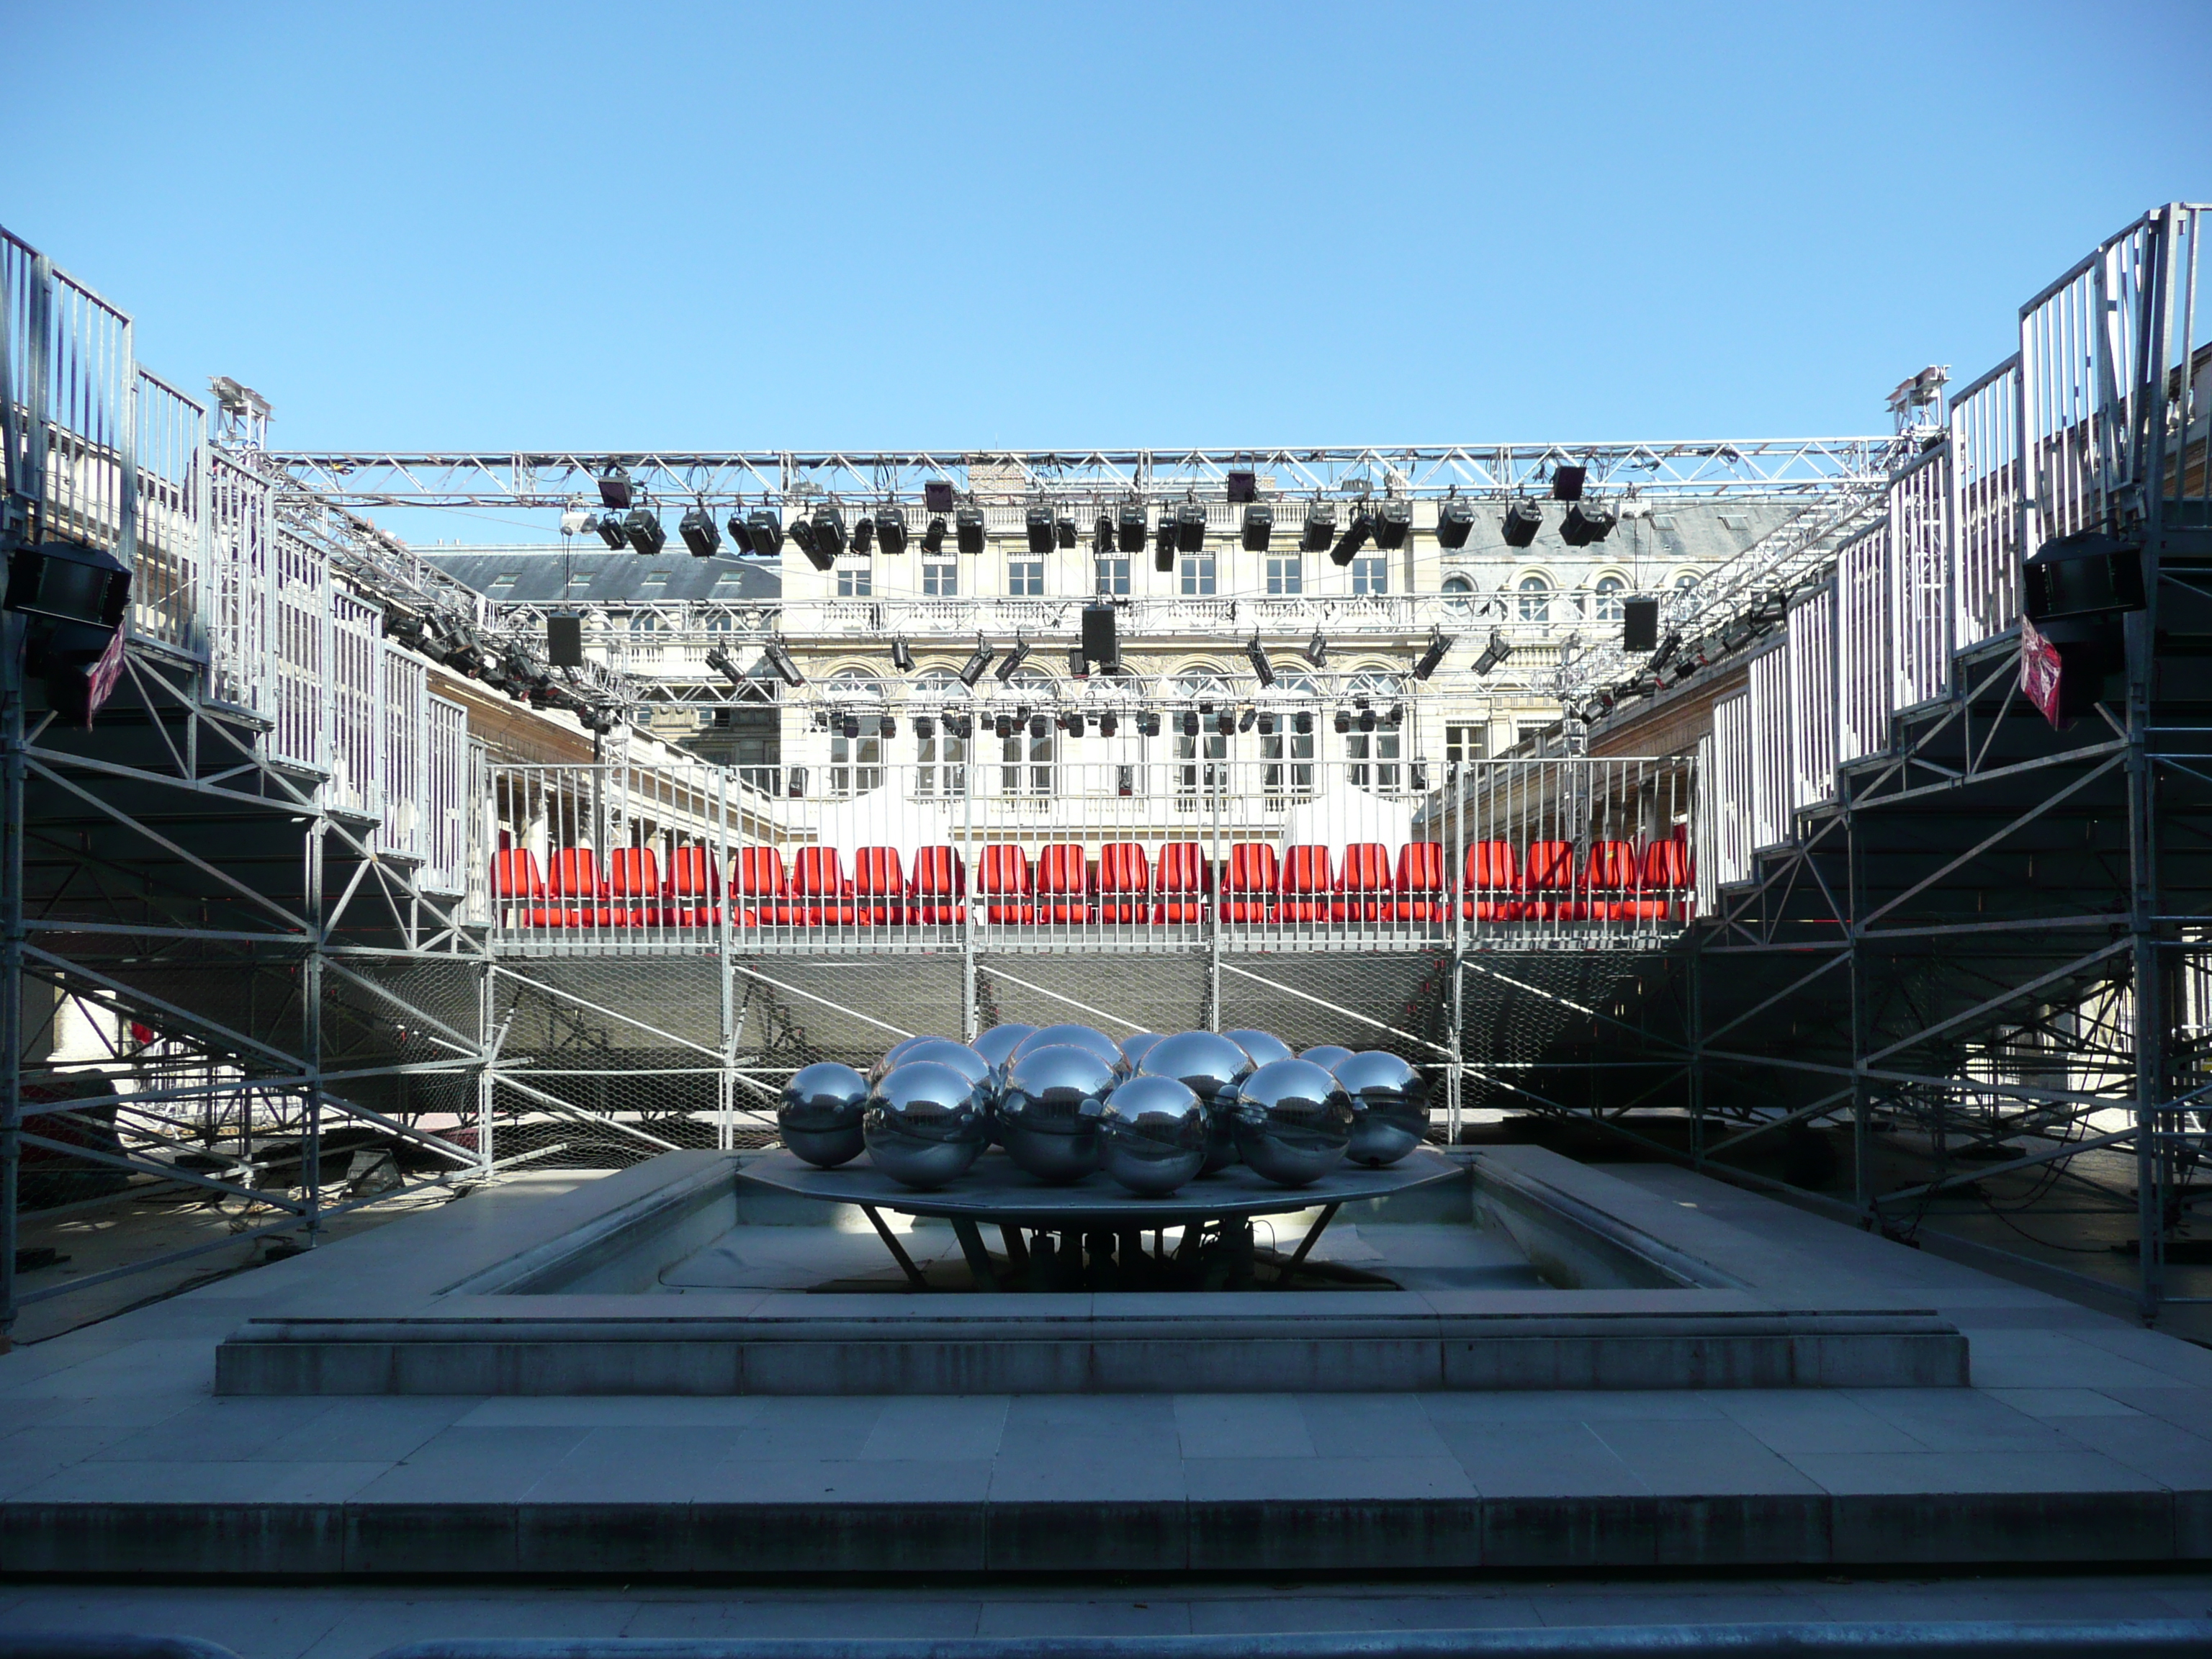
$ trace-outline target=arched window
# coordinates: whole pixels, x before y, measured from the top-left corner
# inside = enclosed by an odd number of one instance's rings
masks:
[[[1026,666],[1016,672],[1004,684],[1017,703],[1008,713],[1017,717],[1006,737],[1000,740],[1001,765],[1000,787],[1002,794],[1048,797],[1054,793],[1058,729],[1053,717],[1054,683],[1050,676]],[[1036,729],[1039,715],[1045,720],[1042,735]],[[1023,707],[1029,710],[1029,719],[1018,718]]]
[[[1549,623],[1551,617],[1552,584],[1543,575],[1532,574],[1521,579],[1517,592],[1517,613],[1520,620],[1526,623]]]
[[[956,797],[966,794],[969,742],[950,729],[950,719],[965,716],[969,690],[951,671],[939,668],[925,671],[915,681],[915,700],[927,710],[933,730],[925,737],[917,728],[915,792],[920,796],[942,795]]]
[[[1595,619],[1603,622],[1620,622],[1622,618],[1626,585],[1623,578],[1617,574],[1609,573],[1600,577],[1595,585]]]
[[[831,720],[830,786],[832,795],[847,796],[872,792],[882,785],[883,744],[880,733],[883,697],[880,682],[873,674],[858,668],[847,668],[830,676]],[[854,729],[848,721],[857,721],[858,736],[848,734]]]
[[[1696,572],[1684,571],[1678,574],[1674,583],[1674,592],[1686,593],[1693,592],[1700,586],[1701,579]]]

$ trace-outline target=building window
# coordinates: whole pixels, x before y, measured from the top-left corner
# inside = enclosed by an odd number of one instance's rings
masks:
[[[880,736],[868,735],[849,739],[839,732],[831,738],[830,782],[832,795],[843,796],[868,793],[880,787],[882,757]],[[875,725],[878,718],[872,714],[863,717],[863,731]]]
[[[917,738],[916,793],[923,797],[939,794],[941,783],[943,794],[952,798],[966,794],[966,772],[969,749],[966,740],[946,730],[940,720],[930,736]]]
[[[588,574],[578,574],[571,572],[567,580],[567,590],[571,594],[585,592],[592,585],[594,577]]]
[[[1388,593],[1388,559],[1382,556],[1362,556],[1352,561],[1352,592],[1354,595],[1382,595]]]
[[[1195,809],[1201,787],[1209,797],[1227,791],[1229,738],[1218,731],[1214,715],[1200,706],[1207,705],[1217,710],[1230,702],[1228,684],[1217,672],[1199,668],[1179,676],[1174,684],[1176,699],[1186,709],[1198,713],[1199,730],[1194,735],[1184,732],[1182,710],[1168,716],[1175,724],[1176,805],[1184,810]]]
[[[1399,731],[1378,726],[1371,733],[1355,731],[1346,735],[1347,781],[1353,787],[1389,792],[1399,789],[1401,778],[1401,735]]]
[[[641,634],[657,632],[660,626],[660,619],[657,614],[650,611],[639,611],[632,614],[628,621],[630,632]]]
[[[1040,560],[1016,560],[1009,562],[1008,592],[1013,597],[1042,597],[1044,592],[1043,562]]]
[[[1606,622],[1619,622],[1622,620],[1626,584],[1621,576],[1608,574],[1600,578],[1595,586],[1596,620]]]
[[[1184,556],[1181,561],[1181,594],[1187,597],[1212,597],[1216,592],[1216,557],[1211,554]]]
[[[1270,795],[1288,793],[1303,797],[1312,793],[1316,738],[1310,730],[1302,732],[1290,729],[1295,723],[1288,713],[1277,716],[1277,731],[1260,738],[1263,789]]]
[[[511,596],[513,589],[520,582],[520,574],[514,572],[502,572],[495,577],[489,588],[489,598],[502,599]]]
[[[840,564],[837,569],[837,593],[840,598],[870,598],[872,593],[872,571],[871,563]]]
[[[1297,596],[1303,592],[1303,561],[1297,556],[1270,556],[1266,561],[1266,592],[1270,596]]]
[[[1130,593],[1130,559],[1123,556],[1100,556],[1094,558],[1094,591],[1101,596],[1126,597]]]
[[[1552,585],[1542,575],[1532,574],[1522,579],[1518,586],[1517,605],[1519,619],[1525,623],[1547,623],[1551,618]]]
[[[1448,723],[1444,728],[1444,757],[1448,766],[1455,766],[1486,757],[1488,749],[1488,727],[1486,723],[1463,724]]]
[[[1686,571],[1678,575],[1674,584],[1674,592],[1686,593],[1695,591],[1700,586],[1700,578],[1696,573]]]
[[[1035,735],[1030,723],[1018,724],[1006,738],[1000,739],[1001,793],[1007,795],[1030,794],[1047,797],[1053,793],[1058,727],[1048,720],[1042,736]]]
[[[952,598],[957,595],[957,565],[951,562],[925,562],[922,566],[923,595],[931,598]]]

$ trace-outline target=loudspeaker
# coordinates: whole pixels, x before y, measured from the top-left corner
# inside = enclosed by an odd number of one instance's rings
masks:
[[[1111,604],[1090,604],[1084,607],[1081,617],[1081,653],[1085,659],[1104,665],[1118,662],[1117,626],[1115,608]]]
[[[2141,548],[2100,532],[2086,531],[2049,541],[2022,565],[2022,603],[2027,617],[2037,623],[2060,618],[2093,617],[2141,609],[2146,605]]]
[[[1657,646],[1658,600],[1655,598],[1631,598],[1624,600],[1622,648],[1630,653],[1654,652]]]
[[[555,667],[581,667],[584,662],[581,633],[581,617],[574,615],[556,615],[547,617],[547,659]]]

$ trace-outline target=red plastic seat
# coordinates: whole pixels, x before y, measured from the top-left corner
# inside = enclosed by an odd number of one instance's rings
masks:
[[[1680,908],[1686,903],[1692,884],[1692,872],[1686,843],[1678,837],[1652,842],[1645,850],[1640,871],[1638,904],[1650,908],[1638,911],[1639,919],[1660,920],[1680,913]]]
[[[1231,847],[1227,864],[1222,914],[1224,921],[1254,923],[1273,920],[1273,901],[1279,878],[1279,859],[1274,848],[1265,843],[1244,842]]]
[[[1589,918],[1599,920],[1638,920],[1639,863],[1632,843],[1620,839],[1593,842],[1584,860],[1582,884]]]
[[[793,866],[790,881],[790,904],[778,908],[778,920],[810,927],[850,924],[855,920],[852,885],[844,876],[841,856],[834,847],[812,846],[800,848]]]
[[[1499,839],[1475,842],[1467,848],[1462,872],[1463,914],[1470,919],[1485,921],[1511,921],[1523,919],[1528,913],[1519,897],[1521,884],[1519,866],[1510,843]]]
[[[721,921],[721,889],[712,854],[702,846],[677,848],[672,854],[668,875],[668,896],[672,902],[667,920],[673,925],[687,927],[720,927]]]
[[[757,845],[741,848],[734,857],[731,889],[734,918],[740,926],[749,927],[787,919],[778,914],[786,905],[788,890],[786,870],[781,853],[775,848]]]
[[[1155,921],[1165,923],[1198,923],[1205,921],[1212,884],[1212,870],[1199,842],[1182,842],[1163,845],[1158,860],[1156,890],[1160,900],[1154,908]]]
[[[1379,921],[1391,920],[1395,911],[1391,871],[1387,848],[1380,843],[1356,843],[1347,846],[1335,885],[1336,896],[1332,908],[1333,919],[1340,921]]]
[[[562,926],[562,913],[545,907],[546,887],[535,854],[525,848],[496,851],[492,864],[493,896],[502,918],[502,925],[509,927]]]
[[[1547,840],[1529,842],[1522,868],[1523,914],[1534,920],[1581,920],[1587,907],[1576,897],[1576,859],[1571,842]]]
[[[1328,848],[1318,845],[1300,845],[1289,848],[1284,855],[1279,873],[1275,920],[1285,921],[1316,921],[1328,919],[1332,906],[1333,873]]]
[[[611,908],[612,921],[617,926],[649,926],[673,921],[672,914],[664,915],[664,895],[657,855],[651,848],[620,848],[611,850],[609,859],[609,893],[615,902]]]
[[[1445,851],[1441,842],[1407,842],[1399,852],[1395,879],[1396,919],[1401,921],[1433,921],[1449,919],[1449,901],[1445,895]]]
[[[588,848],[562,848],[554,852],[548,888],[549,896],[555,901],[558,915],[552,925],[574,927],[605,927],[611,924],[613,911],[605,904],[609,890],[595,854]]]
[[[956,849],[947,844],[917,848],[908,919],[917,922],[936,925],[958,924],[965,916],[965,870]]]
[[[906,920],[906,884],[900,854],[890,847],[865,847],[857,850],[852,885],[855,920],[863,925],[881,926]]]
[[[982,848],[978,864],[978,889],[985,896],[986,921],[1000,924],[1030,924],[1036,917],[1030,861],[1021,848],[1006,844],[991,844]]]
[[[1148,902],[1152,879],[1151,864],[1142,846],[1135,842],[1115,842],[1101,847],[1097,869],[1098,918],[1103,921],[1125,924],[1146,921],[1151,915]]]
[[[1039,922],[1083,923],[1091,920],[1087,860],[1085,848],[1079,843],[1050,844],[1040,849],[1036,874],[1036,918]]]

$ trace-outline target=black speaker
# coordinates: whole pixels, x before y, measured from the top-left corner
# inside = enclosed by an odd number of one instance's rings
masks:
[[[4,605],[8,610],[64,623],[74,623],[111,630],[120,625],[127,611],[131,578],[128,568],[111,554],[89,545],[70,542],[52,541],[18,545],[9,557]]]
[[[1226,499],[1231,506],[1250,503],[1257,501],[1257,480],[1255,472],[1249,470],[1233,469],[1226,473]]]
[[[1090,604],[1084,607],[1081,618],[1081,653],[1086,660],[1109,665],[1118,660],[1117,627],[1115,607],[1109,604]]]
[[[552,666],[563,668],[580,667],[584,665],[580,615],[554,615],[547,617],[547,657]]]
[[[951,482],[944,480],[929,480],[924,483],[924,504],[926,511],[933,514],[944,514],[952,512],[954,506],[954,490]]]
[[[2022,603],[2027,617],[2039,624],[2059,618],[2096,617],[2143,608],[2145,601],[2141,548],[2100,532],[2087,531],[2050,540],[2023,564]]]
[[[1657,647],[1658,600],[1655,598],[1629,598],[1623,601],[1623,622],[1622,648],[1630,653],[1654,652]]]

